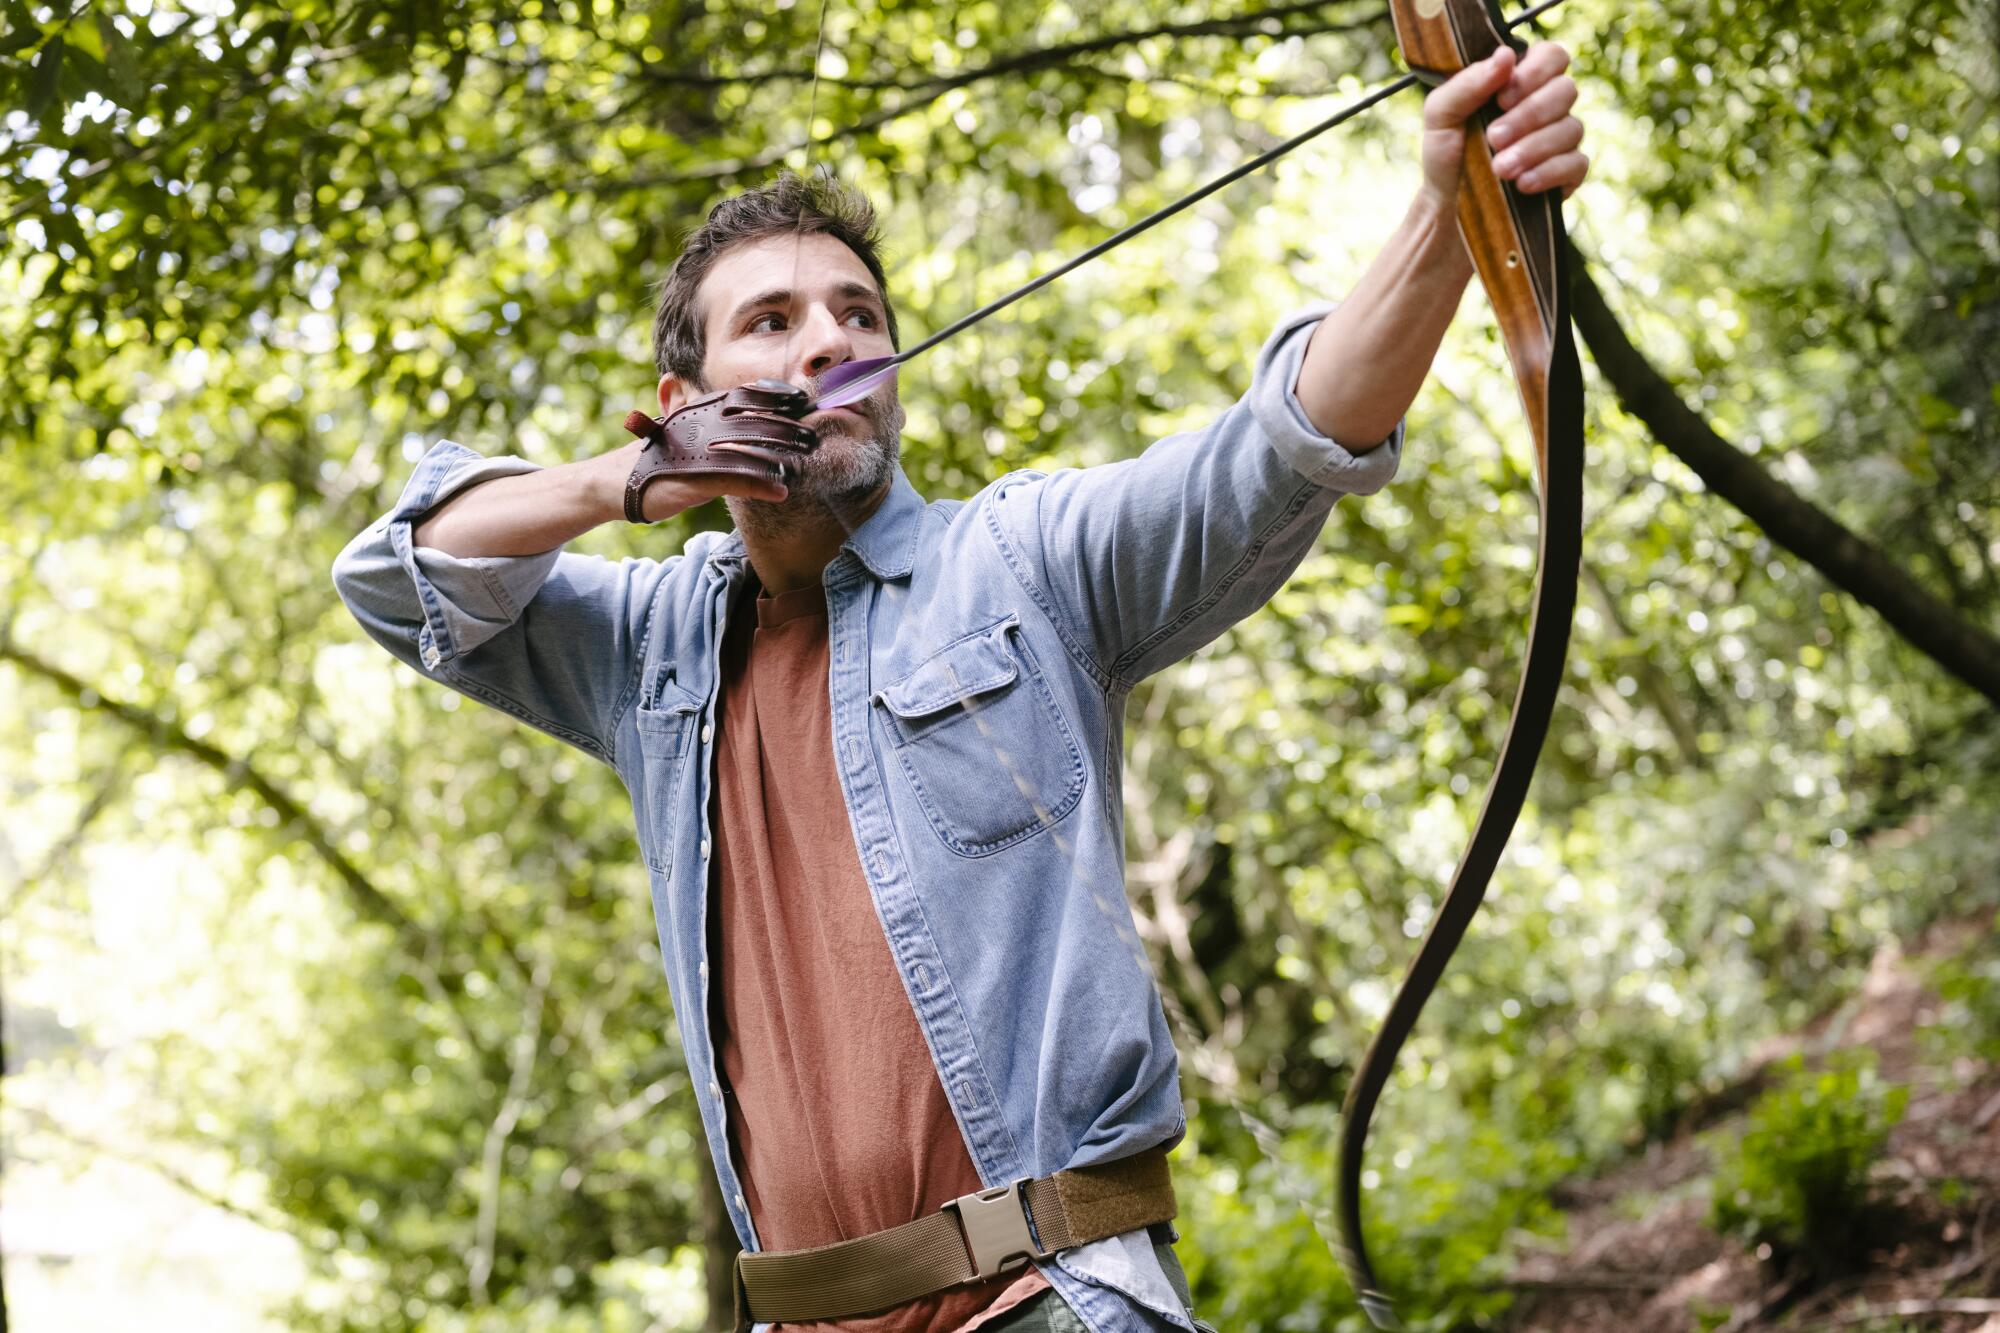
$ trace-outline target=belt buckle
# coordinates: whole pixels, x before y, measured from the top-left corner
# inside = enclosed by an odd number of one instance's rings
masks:
[[[1023,1266],[1031,1258],[1045,1258],[1052,1252],[1040,1248],[1029,1229],[1021,1188],[1030,1181],[1025,1176],[1010,1183],[968,1194],[942,1205],[942,1210],[955,1212],[976,1276],[983,1278]]]

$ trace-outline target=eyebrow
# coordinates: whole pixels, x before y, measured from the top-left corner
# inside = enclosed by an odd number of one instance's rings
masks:
[[[728,323],[733,324],[752,312],[768,308],[789,306],[793,297],[791,289],[769,289],[741,303],[732,310]],[[850,280],[836,285],[833,294],[836,298],[853,299],[864,299],[879,309],[883,304],[880,294],[870,285]]]

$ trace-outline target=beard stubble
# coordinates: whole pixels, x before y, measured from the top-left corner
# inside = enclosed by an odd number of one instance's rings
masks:
[[[860,418],[832,414],[815,427],[822,439],[819,447],[795,466],[786,501],[772,502],[730,497],[726,503],[738,528],[767,539],[833,523],[850,533],[857,524],[857,510],[891,482],[899,459],[901,430],[906,419],[893,380],[884,394],[873,394],[852,406]]]

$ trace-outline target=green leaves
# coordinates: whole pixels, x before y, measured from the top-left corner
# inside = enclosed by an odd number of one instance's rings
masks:
[[[1747,1130],[1719,1161],[1714,1183],[1713,1224],[1752,1243],[1773,1245],[1797,1256],[1823,1275],[1854,1259],[1869,1240],[1870,1170],[1908,1104],[1908,1088],[1881,1084],[1874,1076],[1872,1058],[1856,1054],[1809,1073],[1796,1055],[1779,1068],[1779,1085],[1759,1098],[1749,1113]]]
[[[46,43],[36,57],[28,87],[24,108],[31,117],[39,119],[45,115],[55,98],[63,71],[67,48],[64,39],[58,36]]]
[[[8,1079],[8,1107],[86,1077],[83,1050],[116,1050],[107,1077],[171,1131],[120,1145],[143,1157],[221,1144],[340,1291],[328,1327],[699,1323],[703,1149],[686,1094],[626,792],[602,769],[401,669],[360,638],[326,583],[333,553],[393,500],[416,455],[440,436],[550,464],[618,446],[624,412],[651,400],[650,285],[714,201],[810,151],[883,204],[898,308],[912,337],[941,326],[1392,74],[1375,10],[1337,1],[1238,24],[1209,5],[836,4],[814,126],[804,123],[816,8],[237,4],[229,17],[95,5],[71,19],[8,5],[0,77],[20,115],[0,122],[0,357],[0,625],[87,684],[82,698],[0,666],[0,816],[32,894],[0,878],[9,1017],[60,1034]],[[1382,1262],[1433,1325],[1491,1317],[1511,1229],[1548,1225],[1548,1183],[1676,1126],[1762,1036],[1838,1000],[1883,936],[1994,893],[1992,723],[1810,570],[1778,552],[1600,393],[1593,398],[1584,597],[1555,731],[1480,924],[1402,1064],[1374,1164]],[[1231,1329],[1324,1329],[1355,1318],[1311,1215],[1342,1087],[1459,851],[1507,719],[1534,566],[1533,506],[1514,390],[1480,299],[1469,298],[1413,414],[1403,474],[1381,495],[1341,504],[1313,556],[1265,610],[1131,699],[1125,760],[1131,894],[1188,1030],[1190,1262],[1203,1315]],[[1610,7],[1569,0],[1556,27],[1581,75],[1597,176],[1572,206],[1573,228],[1642,346],[1703,413],[1986,625],[2000,612],[2000,375],[1992,71],[1975,8],[1947,4]],[[1413,187],[1413,100],[1289,158],[931,354],[906,381],[905,467],[926,494],[964,497],[1009,469],[1111,463],[1227,407],[1277,317],[1350,288]],[[421,935],[423,959],[465,985],[443,996],[391,932],[368,926],[331,860],[255,791],[161,743],[170,723],[268,778]],[[549,965],[535,1080],[493,1186],[479,1170],[538,963]],[[665,557],[719,509],[641,533],[594,532],[577,550]],[[98,927],[133,916],[137,883],[194,942],[123,947]],[[499,1202],[486,1316],[466,1312],[482,1189]],[[1227,1098],[1278,1128],[1287,1181]]]

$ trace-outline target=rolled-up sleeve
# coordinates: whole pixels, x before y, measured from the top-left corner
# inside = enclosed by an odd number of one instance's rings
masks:
[[[418,548],[413,530],[432,509],[471,486],[494,479],[539,470],[536,464],[514,457],[487,458],[460,444],[441,440],[420,461],[393,508],[350,543],[333,566],[336,588],[374,638],[384,642],[370,613],[385,613],[383,628],[401,631],[413,594],[419,615],[410,663],[432,671],[481,645],[516,619],[555,566],[562,548],[527,556],[457,558],[435,548]]]
[[[1294,391],[1311,332],[1332,306],[1321,303],[1282,321],[1256,358],[1249,389],[1209,426],[1157,441],[1139,457],[1087,468],[1013,475],[996,484],[986,508],[989,526],[1007,562],[1080,660],[1111,689],[1121,689],[1191,653],[1266,602],[1302,562],[1340,496],[1377,492],[1393,477],[1401,457],[1403,422],[1382,442],[1343,444],[1315,430]]]
[[[1388,484],[1399,466],[1405,425],[1400,420],[1388,439],[1358,452],[1317,431],[1296,395],[1296,386],[1308,343],[1317,324],[1333,309],[1332,303],[1317,303],[1282,321],[1260,351],[1245,400],[1272,448],[1304,479],[1349,494],[1372,494]]]
[[[485,457],[453,441],[441,441],[421,459],[392,509],[355,537],[337,557],[331,570],[335,589],[365,631],[398,659],[464,694],[502,709],[611,763],[615,714],[635,677],[648,601],[663,564],[650,560],[607,561],[554,550],[523,556],[459,557],[414,543],[414,528],[439,504],[470,487],[497,478],[538,470],[538,465],[515,457]]]

